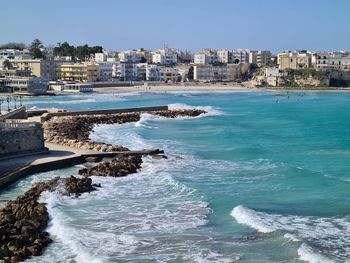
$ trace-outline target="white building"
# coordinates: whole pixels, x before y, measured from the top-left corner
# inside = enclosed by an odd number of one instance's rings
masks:
[[[178,61],[178,55],[175,49],[174,49],[166,47],[163,48],[158,50],[152,53],[152,62],[156,64],[167,65],[176,64]]]
[[[120,62],[131,63],[140,63],[144,61],[144,57],[143,54],[135,50],[131,50],[133,51],[125,51],[121,52],[118,54]]]
[[[337,70],[350,71],[350,53],[346,51],[340,51],[338,52],[319,52],[313,53],[311,61],[313,67],[321,69],[333,69]]]
[[[194,55],[194,63],[197,64],[219,64],[217,63],[231,64],[248,63],[249,61],[249,50],[245,49],[228,50],[226,49],[217,50],[213,49],[204,49]]]
[[[113,77],[118,79],[122,81],[139,81],[146,80],[147,70],[148,63],[129,63],[119,62],[114,64],[113,63],[112,75]]]
[[[215,64],[219,62],[217,51],[213,49],[202,49],[202,50],[194,55],[194,63],[197,64]]]
[[[249,67],[247,63],[243,64],[239,64],[216,65],[214,65],[206,64],[208,65],[194,65],[194,80],[203,81],[233,81],[238,79],[244,74],[248,72]]]
[[[11,87],[14,93],[19,93],[43,94],[47,93],[48,88],[48,84],[46,80],[42,78],[36,77],[18,77],[14,78],[2,78],[1,80],[4,82],[5,86]]]
[[[103,62],[107,61],[107,55],[104,53],[95,53],[95,62]]]
[[[113,78],[113,67],[115,63],[113,62],[109,62],[105,61],[107,62],[97,62],[97,63],[99,66],[100,75],[99,80],[104,81],[111,81]]]
[[[250,64],[254,64],[260,67],[261,66],[269,64],[271,62],[272,54],[270,51],[264,51],[260,50],[258,51],[250,51],[249,54],[249,62]]]

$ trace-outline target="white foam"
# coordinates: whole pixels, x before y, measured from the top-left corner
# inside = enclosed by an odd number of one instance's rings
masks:
[[[207,112],[208,113],[201,115],[204,116],[218,116],[225,115],[225,113],[216,108],[212,106],[193,106],[181,103],[176,103],[172,104],[169,104],[168,106],[169,110],[184,109],[192,109],[203,110]]]
[[[253,210],[240,205],[235,207],[232,211],[231,214],[238,223],[246,225],[253,228],[262,233],[270,233],[276,231],[280,231],[285,232],[284,237],[294,242],[302,242],[301,247],[297,250],[301,260],[307,261],[311,263],[326,263],[333,262],[333,259],[343,261],[349,259],[350,255],[350,242],[348,238],[348,234],[350,230],[350,223],[348,218],[325,218],[305,216],[298,216],[269,214]]]
[[[314,252],[310,247],[305,244],[302,244],[300,248],[298,250],[299,259],[311,263],[332,263],[335,262],[331,260],[326,258],[319,254]]]
[[[272,226],[268,224],[263,223],[260,219],[258,214],[254,211],[250,209],[246,208],[242,206],[237,206],[232,210],[231,214],[235,219],[238,223],[247,225],[263,233],[269,233],[275,231],[276,229]]]

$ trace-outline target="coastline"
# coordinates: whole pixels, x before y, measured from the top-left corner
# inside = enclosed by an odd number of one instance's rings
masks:
[[[113,87],[102,87],[94,88],[93,91],[97,93],[118,93],[141,92],[238,92],[261,91],[272,92],[276,91],[278,92],[282,91],[287,92],[349,92],[350,88],[323,87],[307,88],[306,89],[295,87],[291,88],[281,87],[265,87],[261,88],[255,87],[250,87],[246,85],[236,86],[238,85],[231,85],[213,84],[207,85],[201,84],[199,85],[153,85],[155,86],[150,85],[146,87],[141,85],[137,86]]]

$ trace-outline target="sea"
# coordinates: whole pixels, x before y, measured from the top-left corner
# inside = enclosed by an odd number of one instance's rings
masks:
[[[54,193],[43,193],[39,201],[47,203],[50,219],[48,229],[53,241],[41,255],[26,262],[74,263],[99,262],[195,262],[204,263],[219,262],[263,263],[270,262],[291,263],[308,262],[313,263],[350,262],[350,92],[290,92],[238,90],[234,91],[202,92],[146,92],[64,95],[23,99],[24,104],[28,109],[43,108],[60,108],[70,110],[121,108],[156,105],[167,105],[171,108],[205,109],[207,113],[195,118],[183,118],[169,119],[143,114],[139,122],[132,123],[95,126],[90,136],[91,140],[125,146],[133,150],[156,148],[163,149],[169,158],[160,160],[144,157],[141,170],[137,173],[121,178],[92,178],[94,182],[103,185],[98,191],[84,194],[78,198],[64,197]],[[81,165],[37,174],[26,177],[0,193],[0,199],[12,199],[29,189],[32,183],[57,176],[77,175]]]

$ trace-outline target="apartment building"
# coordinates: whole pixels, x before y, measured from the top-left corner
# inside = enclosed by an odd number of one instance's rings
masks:
[[[312,66],[318,69],[332,69],[346,71],[350,71],[350,53],[345,51],[341,51],[337,52],[317,52],[312,54]]]
[[[260,67],[264,65],[266,65],[270,64],[272,56],[272,54],[270,51],[266,51],[261,50],[257,51],[250,51],[249,54],[249,63],[252,64],[256,65]]]
[[[1,79],[5,86],[11,87],[14,93],[24,93],[39,94],[43,94],[47,93],[48,85],[47,81],[45,79],[37,77],[15,77],[11,78],[1,78]]]
[[[232,50],[222,49],[218,50],[212,49],[204,49],[194,55],[194,63],[197,64],[216,64],[220,63],[227,64],[231,64],[248,63],[249,61],[249,52],[251,52],[247,49],[238,49]]]
[[[152,57],[152,61],[154,64],[169,65],[176,64],[178,61],[178,55],[176,51],[176,50],[166,47],[165,48],[157,50],[158,51],[153,52]]]
[[[197,64],[217,64],[219,61],[218,54],[216,50],[212,49],[202,49],[202,50],[194,55],[194,63]]]
[[[88,63],[77,63],[75,64],[62,64],[61,67],[60,75],[61,80],[67,81],[88,82],[93,82],[98,80],[100,75],[99,66],[98,64]]]
[[[194,65],[193,70],[194,70],[193,75],[194,73],[194,80],[203,81],[232,81],[236,80],[241,77],[242,71],[242,65],[244,64],[237,64],[217,65],[213,65],[207,64],[205,65]],[[246,72],[248,69],[247,67]]]

